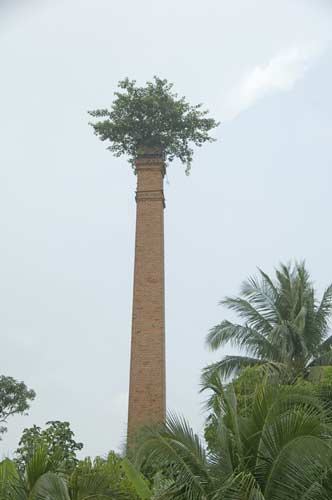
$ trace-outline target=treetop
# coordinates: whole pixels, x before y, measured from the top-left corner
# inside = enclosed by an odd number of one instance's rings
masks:
[[[144,154],[145,149],[154,148],[159,149],[167,165],[177,157],[186,167],[186,173],[189,173],[193,156],[193,145],[200,147],[203,143],[216,141],[209,134],[210,130],[220,125],[212,118],[207,118],[208,111],[202,109],[202,104],[190,105],[184,97],[179,98],[177,94],[172,91],[174,85],[165,79],[161,79],[155,76],[152,82],[148,81],[144,87],[137,86],[135,80],[124,79],[118,83],[119,90],[114,93],[115,97],[110,110],[106,109],[99,109],[87,112],[94,118],[104,118],[104,120],[89,124],[94,128],[95,134],[103,141],[110,141],[109,150],[117,157],[125,154],[129,156],[129,161],[133,166],[138,155]]]

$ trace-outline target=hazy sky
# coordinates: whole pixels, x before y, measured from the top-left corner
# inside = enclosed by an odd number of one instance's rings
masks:
[[[24,427],[54,419],[69,420],[78,440],[84,441],[83,454],[103,454],[122,445],[126,429],[135,219],[135,177],[125,159],[114,159],[92,132],[86,110],[109,106],[118,81],[127,75],[142,84],[156,74],[173,82],[177,91],[192,101],[205,103],[213,117],[223,122],[216,134],[218,141],[197,151],[190,178],[176,162],[169,169],[165,189],[167,379],[168,407],[186,415],[197,431],[203,423],[202,396],[198,395],[200,369],[206,364],[226,353],[210,354],[203,345],[207,330],[230,314],[216,304],[223,296],[236,293],[242,281],[259,266],[270,273],[280,261],[305,258],[319,290],[332,282],[332,233],[331,229],[332,135],[332,3],[327,0],[176,0],[160,1],[62,0],[0,1],[0,274],[1,373],[23,380],[38,393],[28,417],[16,417],[9,422],[9,431],[0,445],[0,457],[13,452]]]

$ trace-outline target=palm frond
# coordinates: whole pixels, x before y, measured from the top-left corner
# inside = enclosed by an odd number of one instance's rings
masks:
[[[147,482],[142,476],[135,468],[127,458],[124,458],[121,465],[128,479],[134,487],[137,494],[142,500],[146,500],[152,498],[152,492],[148,486]]]
[[[277,500],[301,500],[306,497],[311,499],[318,500],[317,492],[322,492],[321,479],[329,462],[331,454],[331,450],[326,441],[317,436],[301,435],[292,438],[281,448],[270,469],[264,490],[264,494],[266,498],[273,498]],[[310,432],[307,428],[306,433]],[[314,488],[311,487],[315,484]]]
[[[328,332],[329,324],[329,320],[331,316],[332,310],[332,283],[324,292],[323,296],[321,300],[320,304],[317,309],[315,317],[315,322],[317,323],[318,327],[321,332],[323,339]]]
[[[193,431],[185,419],[170,414],[167,418],[165,426],[150,426],[142,430],[141,439],[141,445],[138,449],[136,459],[138,464],[144,458],[148,461],[161,468],[166,466],[171,469],[176,479],[175,483],[170,488],[172,494],[172,498],[187,498],[191,500],[197,500],[206,497],[206,491],[210,486],[211,481],[208,472],[206,458],[206,453],[203,445],[198,437]]]
[[[331,350],[313,359],[308,365],[308,367],[319,366],[331,366],[332,364],[332,348]]]
[[[0,500],[14,500],[16,495],[13,487],[13,483],[17,481],[19,477],[19,474],[16,467],[14,462],[7,458],[0,462]]]
[[[221,305],[225,305],[227,308],[236,312],[244,319],[246,324],[251,328],[258,330],[266,334],[272,330],[273,326],[249,301],[244,299],[240,297],[227,297],[220,302]]]
[[[235,474],[226,481],[224,485],[223,485],[217,490],[211,500],[220,500],[221,498],[224,500],[238,500],[242,499],[251,500],[266,500],[256,479],[250,472],[242,472]]]
[[[331,350],[332,348],[332,335],[331,335],[327,338],[320,344],[318,349],[319,353],[323,353]]]
[[[36,482],[29,496],[29,500],[70,500],[69,494],[65,480],[60,476],[52,472],[48,472],[39,477],[39,478]]]
[[[232,346],[236,346],[241,349],[246,348],[248,353],[258,358],[266,357],[272,361],[278,362],[281,361],[281,352],[277,343],[272,344],[271,340],[259,332],[249,327],[231,323],[228,321],[223,321],[221,324],[217,325],[211,329],[207,337],[206,344],[213,350],[215,350],[229,341]]]
[[[298,312],[301,308],[304,302],[305,297],[312,292],[312,286],[309,280],[309,276],[304,263],[296,263],[292,269],[290,265],[281,264],[279,268],[276,272],[277,279],[279,283],[278,288],[279,292],[278,303],[278,307],[284,320],[293,321]]]
[[[230,321],[225,320],[220,323],[209,330],[206,340],[206,344],[212,351],[216,350],[227,343],[227,342],[231,342],[232,345],[239,345],[243,344],[244,340],[250,336],[252,329],[246,326],[231,323]]]
[[[277,300],[278,296],[277,291],[270,278],[263,271],[259,269],[261,277],[260,281],[256,277],[251,277],[241,285],[241,295],[246,298],[269,323],[274,323],[281,319],[277,306]]]
[[[202,384],[204,384],[204,380],[208,379],[211,373],[218,372],[221,378],[224,380],[239,372],[242,369],[251,366],[255,366],[259,365],[268,364],[274,367],[274,364],[264,359],[260,359],[246,356],[238,356],[235,355],[231,356],[225,356],[222,360],[209,365],[204,368],[202,378]]]
[[[29,490],[32,490],[35,484],[40,477],[44,474],[50,471],[51,465],[49,460],[47,447],[44,445],[38,445],[33,451],[26,464],[25,465],[25,479]]]
[[[319,446],[322,451],[328,449],[328,444],[323,438],[326,434],[326,425],[324,419],[325,412],[321,405],[298,402],[298,396],[295,392],[293,399],[291,391],[286,399],[279,398],[280,403],[276,405],[272,402],[271,410],[267,411],[261,434],[259,446],[257,450],[257,468],[261,478],[266,484],[265,490],[269,492],[270,483],[274,481],[274,475],[276,470],[285,462],[288,455],[297,446],[301,447],[301,453],[298,455],[302,455],[302,448],[306,448],[300,444],[305,440],[306,443],[310,442],[312,446]],[[310,446],[308,449],[310,454]]]

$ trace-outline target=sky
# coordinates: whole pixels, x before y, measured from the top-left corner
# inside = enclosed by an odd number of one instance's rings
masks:
[[[93,134],[86,110],[110,107],[117,82],[127,76],[142,84],[156,75],[172,81],[179,95],[185,95],[192,104],[202,102],[221,124],[215,133],[217,141],[196,151],[190,177],[185,176],[183,167],[175,162],[169,167],[165,183],[165,222],[167,386],[167,408],[186,416],[196,431],[201,433],[204,420],[204,395],[199,394],[200,372],[205,365],[233,351],[229,347],[213,354],[203,345],[209,328],[224,319],[235,318],[217,303],[226,295],[236,295],[243,280],[256,273],[258,265],[270,274],[280,262],[305,259],[319,293],[332,281],[331,187],[332,183],[332,2],[328,0],[170,0],[166,2],[146,0],[113,2],[109,0],[0,0],[0,299],[1,373],[22,380],[38,394],[27,416],[17,416],[8,421],[8,432],[0,443],[0,456],[12,456],[24,428],[51,420],[69,421],[77,439],[85,444],[81,455],[105,455],[110,449],[121,450],[126,432],[135,222],[135,177],[125,158],[115,158]]]

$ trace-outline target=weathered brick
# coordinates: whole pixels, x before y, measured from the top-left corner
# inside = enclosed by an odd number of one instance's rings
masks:
[[[164,421],[166,408],[165,350],[164,266],[164,197],[163,188],[164,164],[161,156],[154,154],[146,154],[136,159],[137,186],[136,197],[137,204],[136,223],[135,256],[131,350],[130,379],[128,418],[128,440],[141,425],[151,423]]]

